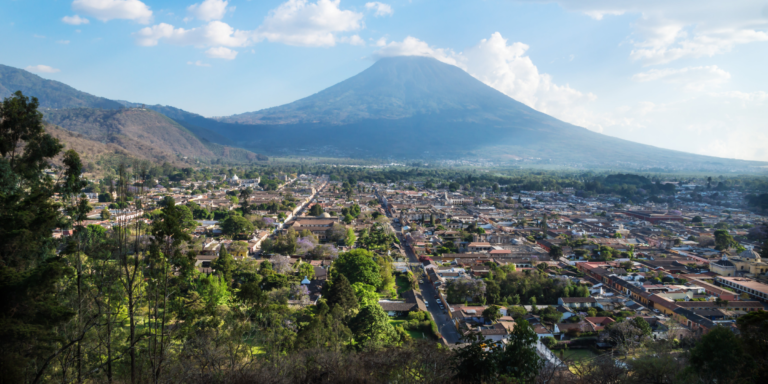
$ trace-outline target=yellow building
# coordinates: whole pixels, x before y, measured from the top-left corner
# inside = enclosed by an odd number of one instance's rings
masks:
[[[724,252],[720,261],[710,263],[710,270],[722,276],[744,276],[751,277],[768,273],[768,263],[763,262],[758,253],[753,250],[746,250],[734,257],[730,257]]]

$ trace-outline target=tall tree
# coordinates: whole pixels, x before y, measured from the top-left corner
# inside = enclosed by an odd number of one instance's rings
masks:
[[[38,102],[36,98],[30,99],[17,91],[13,97],[4,99],[0,107],[0,375],[5,382],[39,382],[53,359],[77,343],[86,335],[82,331],[64,339],[55,333],[56,327],[73,318],[76,312],[56,298],[59,284],[74,273],[65,260],[57,254],[52,233],[62,219],[58,204],[54,202],[53,195],[56,191],[75,196],[79,191],[79,160],[70,155],[66,162],[63,183],[57,186],[52,178],[43,172],[50,162],[62,149],[62,145],[44,130],[41,113],[37,112]]]
[[[360,311],[350,322],[350,328],[354,334],[357,342],[362,346],[370,347],[387,345],[399,339],[394,328],[389,322],[388,316],[379,304],[374,304],[363,307]]]
[[[231,254],[227,251],[226,247],[222,246],[219,255],[219,257],[214,260],[212,264],[212,268],[221,276],[228,286],[231,286],[232,282],[232,274],[235,268],[235,262]]]
[[[748,360],[740,342],[734,332],[722,326],[718,326],[706,333],[690,352],[690,365],[687,371],[698,376],[702,382],[715,383],[731,383],[742,382],[743,378],[738,377]]]
[[[347,278],[342,274],[335,273],[332,284],[329,288],[326,296],[326,300],[330,308],[333,308],[338,305],[346,316],[348,316],[358,309],[358,302],[353,289]]]

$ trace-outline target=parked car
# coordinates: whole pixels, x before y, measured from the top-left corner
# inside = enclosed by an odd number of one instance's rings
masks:
[[[419,280],[419,284],[423,284],[425,282],[423,280]]]
[[[439,298],[435,301],[439,304],[442,304],[440,299]]]
[[[428,307],[429,306],[427,301],[424,301],[425,307]]]

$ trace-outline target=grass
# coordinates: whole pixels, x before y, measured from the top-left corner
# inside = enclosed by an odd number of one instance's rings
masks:
[[[588,360],[598,356],[598,355],[588,349],[568,349],[570,350],[565,350],[562,359],[569,362],[573,366],[580,366],[582,361]],[[558,351],[551,351],[559,358],[561,357],[559,349]]]
[[[421,331],[405,330],[405,332],[409,334],[413,339],[429,339],[429,336],[425,333]],[[396,317],[394,318],[390,318],[389,323],[393,326],[401,326],[409,320],[404,317]]]
[[[403,293],[404,293],[409,290],[412,289],[408,281],[407,277],[403,274],[396,276],[396,280],[397,292],[398,296],[402,297]]]

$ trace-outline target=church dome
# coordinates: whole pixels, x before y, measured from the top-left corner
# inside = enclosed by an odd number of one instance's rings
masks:
[[[761,258],[757,252],[751,249],[747,249],[739,254],[739,257],[743,259],[749,259],[753,260],[760,261]]]
[[[321,217],[325,218],[329,218],[331,217],[329,213],[325,212],[321,214]]]

